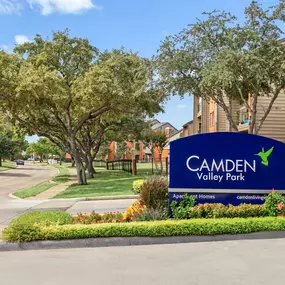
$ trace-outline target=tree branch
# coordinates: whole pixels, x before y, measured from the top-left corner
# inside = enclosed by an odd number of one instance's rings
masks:
[[[251,107],[248,103],[248,100],[245,99],[241,90],[236,83],[236,87],[239,93],[240,97],[242,100],[244,104],[248,110],[248,111],[253,112],[252,108]],[[249,94],[248,95],[249,97]]]
[[[238,127],[235,121],[233,120],[231,112],[225,102],[223,98],[223,94],[220,94],[216,96],[211,96],[211,97],[224,111],[228,120],[230,123],[232,128],[236,131],[238,131]]]
[[[93,119],[99,116],[105,112],[111,109],[109,106],[105,106],[98,109],[93,108],[93,109],[89,111],[86,115],[85,114],[79,122],[78,122],[73,131],[75,135],[77,133],[79,129],[83,126],[85,122],[91,119]]]

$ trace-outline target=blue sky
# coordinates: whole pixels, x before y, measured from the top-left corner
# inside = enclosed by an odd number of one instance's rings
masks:
[[[37,33],[46,36],[51,35],[51,31],[62,30],[69,27],[72,36],[86,37],[101,50],[116,48],[123,46],[138,52],[141,56],[150,57],[155,54],[161,42],[166,35],[177,33],[189,23],[194,23],[197,17],[200,17],[202,12],[216,9],[229,11],[242,18],[244,8],[252,1],[248,0],[201,0],[197,1],[191,0],[120,0],[34,0],[0,0],[0,46],[6,50],[11,51],[16,42],[21,43],[27,40],[31,40]],[[166,103],[165,114],[159,114],[158,119],[172,123],[175,127],[180,128],[186,122],[192,119],[193,113],[192,98],[188,96],[182,100],[178,97],[174,97]],[[262,4],[267,5],[276,4],[276,0],[259,0]]]

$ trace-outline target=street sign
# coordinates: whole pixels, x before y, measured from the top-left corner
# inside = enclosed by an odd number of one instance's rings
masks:
[[[198,203],[218,203],[238,205],[242,203],[260,204],[264,203],[264,195],[274,188],[278,191],[285,192],[285,144],[281,142],[268,138],[256,135],[231,132],[223,133],[210,133],[191,136],[170,142],[169,185],[169,196],[170,202],[173,200],[180,201],[185,192],[195,196]]]

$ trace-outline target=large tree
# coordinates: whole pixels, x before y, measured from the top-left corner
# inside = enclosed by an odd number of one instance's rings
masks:
[[[80,134],[77,139],[80,146],[82,157],[86,167],[89,178],[94,178],[95,170],[93,166],[93,162],[97,155],[101,145],[106,141],[108,142],[115,141],[116,143],[116,150],[115,157],[121,157],[127,151],[125,142],[132,136],[132,139],[139,137],[141,132],[145,127],[147,123],[144,118],[145,114],[145,110],[140,110],[140,106],[137,106],[135,115],[127,114],[129,116],[118,119],[115,117],[110,118],[106,117],[105,119],[101,118],[99,120],[95,125],[93,122],[91,124],[87,124],[80,130]],[[154,104],[153,108],[156,106],[158,109],[153,109],[154,110],[158,111],[159,106],[158,104]],[[152,114],[152,110],[147,112],[148,115]]]
[[[238,123],[235,119],[236,115],[231,112],[231,101],[237,101],[244,105],[250,115],[249,128],[249,133],[258,133],[271,110],[274,103],[281,91],[285,86],[285,44],[279,39],[283,33],[281,28],[285,21],[285,0],[280,0],[279,4],[266,10],[256,1],[252,1],[250,5],[245,11],[245,18],[244,22],[229,13],[217,11],[204,14],[205,19],[189,26],[176,35],[167,37],[160,47],[160,53],[156,59],[159,74],[158,79],[169,94],[178,94],[182,96],[189,93],[209,101],[212,100],[223,109],[232,128],[238,131]],[[262,114],[257,116],[257,103],[260,97],[266,97],[270,99]]]
[[[99,118],[118,118],[137,112],[136,106],[144,107],[146,111],[152,109],[152,102],[159,102],[160,95],[157,89],[151,87],[152,72],[147,61],[132,53],[119,50],[98,55],[98,50],[89,43],[87,39],[73,38],[72,39],[67,31],[54,33],[51,40],[38,36],[31,42],[16,47],[15,51],[19,56],[0,53],[0,99],[4,105],[4,109],[9,110],[10,115],[22,125],[39,135],[48,138],[62,149],[66,149],[75,160],[79,184],[87,184],[82,158],[81,147],[79,143],[80,131],[88,124],[95,125]]]

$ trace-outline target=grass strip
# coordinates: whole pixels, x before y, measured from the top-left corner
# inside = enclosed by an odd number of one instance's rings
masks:
[[[59,170],[59,174],[55,176],[52,180],[53,182],[60,183],[64,183],[68,182],[69,178],[69,171],[67,167],[61,166],[54,166]]]
[[[23,199],[29,197],[33,197],[43,192],[56,185],[56,183],[42,183],[44,184],[39,184],[32,187],[23,189],[18,192],[12,194],[18,197]]]
[[[8,162],[4,161],[6,162],[2,162],[2,166],[0,168],[0,172],[3,171],[11,169],[15,169],[17,167],[15,163],[13,162]]]

